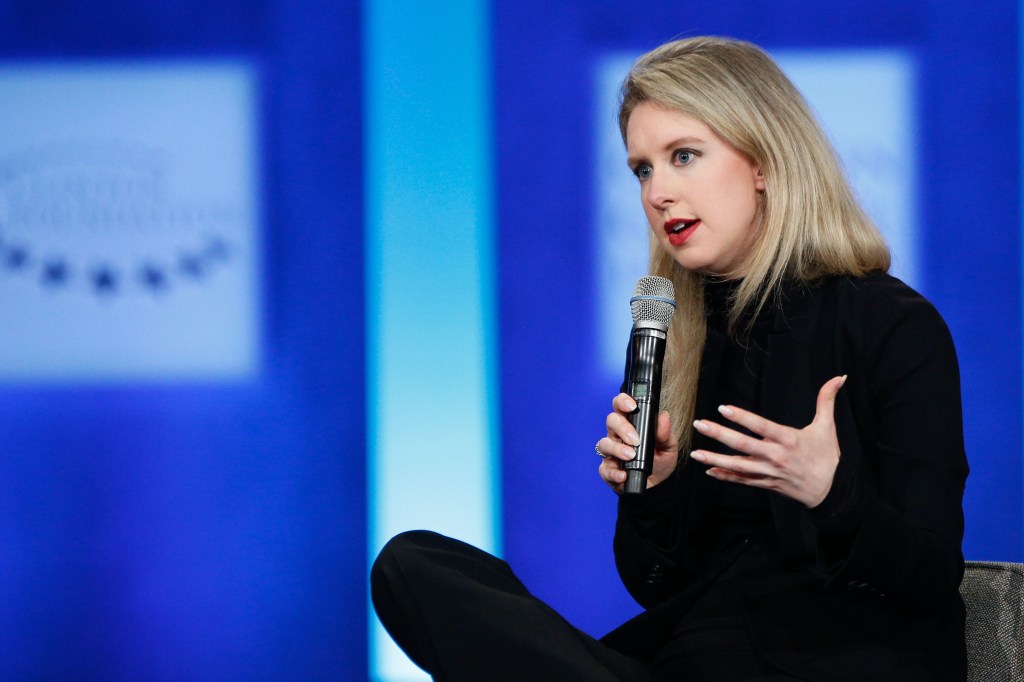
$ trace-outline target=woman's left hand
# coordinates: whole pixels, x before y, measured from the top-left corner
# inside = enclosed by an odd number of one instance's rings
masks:
[[[701,450],[690,453],[692,458],[711,467],[707,473],[717,479],[776,491],[800,502],[809,508],[815,507],[824,500],[831,487],[840,456],[840,452],[834,419],[835,398],[847,378],[841,375],[826,382],[819,391],[815,417],[809,425],[801,429],[780,425],[740,408],[723,406],[718,409],[723,416],[763,438],[754,438],[707,420],[698,420],[693,424],[698,431],[734,449],[743,455],[728,455]]]

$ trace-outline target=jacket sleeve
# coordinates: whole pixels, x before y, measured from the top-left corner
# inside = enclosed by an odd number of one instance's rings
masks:
[[[868,421],[876,426],[870,442],[862,443],[862,458],[841,458],[829,496],[809,514],[818,530],[818,563],[827,575],[826,588],[852,591],[905,603],[924,614],[944,603],[935,596],[955,594],[963,573],[962,539],[964,526],[962,500],[968,469],[964,448],[959,373],[955,350],[947,326],[931,304],[903,286],[868,300],[863,310],[863,367],[857,373],[866,384],[867,400],[874,413]]]
[[[679,539],[681,481],[678,472],[639,496],[620,496],[614,541],[614,552],[617,570],[624,585],[635,600],[645,608],[649,608],[671,595],[675,590],[681,576],[681,569],[675,557]]]

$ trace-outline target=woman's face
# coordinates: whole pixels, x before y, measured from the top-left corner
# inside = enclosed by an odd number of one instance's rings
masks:
[[[765,181],[758,166],[719,137],[703,123],[687,115],[644,101],[635,107],[627,123],[628,164],[640,182],[642,203],[651,229],[660,245],[684,268],[705,273],[742,277],[741,264],[752,240],[758,216],[758,193],[765,190]]]

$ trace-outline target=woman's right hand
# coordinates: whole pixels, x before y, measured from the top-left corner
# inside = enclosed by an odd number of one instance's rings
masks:
[[[621,494],[627,475],[621,464],[635,458],[635,447],[639,442],[639,436],[629,419],[629,415],[636,410],[637,404],[629,394],[621,393],[612,400],[613,412],[608,415],[606,421],[608,435],[598,441],[597,448],[605,456],[599,467],[599,475],[617,493]],[[673,434],[669,414],[663,411],[659,414],[657,427],[653,471],[647,479],[647,489],[655,486],[672,474],[678,463],[678,442]]]

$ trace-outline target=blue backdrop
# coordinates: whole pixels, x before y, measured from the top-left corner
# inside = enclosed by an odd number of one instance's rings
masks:
[[[153,382],[124,380],[65,385],[59,382],[6,384],[0,393],[0,677],[11,680],[364,679],[367,670],[363,389],[360,59],[360,11],[354,3],[208,2],[186,0],[146,3],[84,0],[62,3],[0,2],[0,57],[12,64],[137,62],[238,64],[255,74],[261,256],[259,358],[251,376],[231,381],[197,378]],[[103,310],[133,304],[128,292],[103,299]],[[131,352],[130,341],[111,335],[111,352]],[[136,115],[131,99],[123,103],[126,124]],[[201,286],[210,291],[220,281],[210,276]],[[171,302],[181,289],[171,288],[162,300]]]
[[[250,254],[256,305],[252,366],[236,374],[5,380],[0,390],[0,679],[362,680],[372,676],[366,591],[367,556],[373,553],[374,491],[367,492],[368,409],[365,402],[377,340],[365,334],[366,188],[383,171],[365,159],[367,74],[366,13],[375,4],[339,1],[317,3],[79,0],[58,3],[0,0],[0,68],[162,64],[236,69],[253,88],[250,161],[254,201],[251,239],[229,253],[221,271],[205,260],[203,274],[154,298],[161,307],[180,295],[210,301]],[[483,223],[493,244],[479,270],[493,272],[496,287],[482,298],[481,324],[494,324],[488,396],[499,436],[481,458],[497,457],[496,544],[531,589],[589,632],[600,634],[637,610],[615,577],[610,545],[615,500],[597,478],[593,446],[618,383],[600,370],[596,175],[597,65],[611,53],[639,52],[674,36],[715,33],[749,39],[780,53],[879,48],[901,50],[915,65],[917,284],[935,303],[953,330],[961,362],[968,452],[972,467],[965,504],[967,558],[1024,561],[1024,467],[1021,448],[1020,35],[1018,2],[999,0],[973,10],[951,1],[711,2],[633,4],[576,0],[541,4],[494,0],[486,6],[483,37],[490,64],[477,96],[488,119],[484,168],[458,167],[485,177],[494,197]],[[17,222],[5,169],[12,156],[0,148],[0,298],[28,292],[44,301],[74,301],[74,288],[53,289],[50,251],[61,245]],[[151,300],[101,280],[80,306],[95,318]],[[450,29],[461,20],[456,10],[409,29],[411,43]],[[397,134],[394,143],[443,155],[447,141]],[[185,347],[196,330],[238,332],[218,317],[176,331]],[[39,318],[39,338],[71,334],[64,317]],[[111,330],[108,352],[130,354],[146,331],[129,338]],[[416,505],[451,505],[451,490],[426,490]],[[176,180],[174,142],[166,144],[171,191]],[[180,280],[190,272],[188,258],[167,263]],[[125,121],[141,115],[130,97],[123,102]],[[442,423],[422,440],[452,438]],[[0,338],[23,332],[0,319]],[[48,176],[45,192],[66,191]]]

